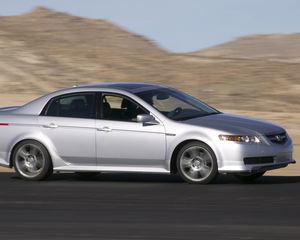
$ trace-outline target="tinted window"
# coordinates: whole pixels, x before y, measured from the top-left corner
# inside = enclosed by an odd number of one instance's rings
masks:
[[[140,92],[136,94],[138,96],[151,105],[163,114],[169,118],[175,120],[179,120],[177,121],[183,120],[215,114],[221,113],[220,112],[212,108],[200,101],[186,94],[172,89],[166,88],[157,89]]]
[[[108,120],[127,121],[136,122],[137,118],[137,115],[142,114],[144,114],[149,113],[136,103],[128,98],[120,95],[103,94],[102,99],[102,118]]]
[[[66,95],[60,97],[54,98],[50,103],[44,115],[49,116],[61,117],[82,118],[94,118],[95,116],[95,93],[82,93],[78,94]]]

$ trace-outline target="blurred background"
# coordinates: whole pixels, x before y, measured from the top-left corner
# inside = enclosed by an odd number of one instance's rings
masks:
[[[239,114],[270,120],[285,127],[295,142],[295,160],[300,159],[300,26],[300,1],[294,0],[244,0],[213,0],[209,1],[187,0],[88,0],[82,1],[72,0],[0,0],[0,106],[21,105],[37,97],[57,89],[83,83],[119,81],[161,83],[185,91],[224,112]],[[300,175],[300,163],[271,173],[277,175]]]

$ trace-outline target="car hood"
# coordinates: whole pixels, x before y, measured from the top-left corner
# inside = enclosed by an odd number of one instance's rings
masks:
[[[253,133],[266,134],[273,134],[285,131],[283,128],[272,123],[247,117],[239,116],[237,115],[225,114],[217,114],[196,118],[191,119],[184,121],[184,123],[204,127],[215,129],[222,131],[227,132],[234,134],[249,134]]]

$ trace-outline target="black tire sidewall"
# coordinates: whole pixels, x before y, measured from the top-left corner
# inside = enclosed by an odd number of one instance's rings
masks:
[[[13,152],[12,159],[13,166],[17,174],[23,179],[35,181],[43,180],[50,176],[52,174],[53,170],[51,158],[49,153],[45,146],[39,142],[34,140],[27,140],[20,142],[15,148]],[[22,174],[16,166],[16,154],[21,147],[28,144],[36,145],[42,151],[45,158],[45,164],[42,170],[37,176],[33,177],[27,177]]]
[[[176,164],[178,172],[181,178],[185,181],[192,184],[206,184],[210,183],[217,177],[218,173],[218,168],[217,159],[212,149],[206,144],[202,142],[194,141],[192,142],[190,142],[183,146],[178,153],[177,158]],[[207,150],[210,154],[212,158],[213,167],[211,172],[210,175],[201,181],[193,181],[185,176],[180,167],[180,161],[181,157],[185,150],[194,146],[196,146],[201,147]]]

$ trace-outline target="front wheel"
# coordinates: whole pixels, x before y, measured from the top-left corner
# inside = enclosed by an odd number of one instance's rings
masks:
[[[238,179],[243,182],[252,182],[263,176],[265,172],[259,172],[255,173],[237,173],[233,175]]]
[[[31,140],[27,140],[18,144],[15,149],[12,157],[13,165],[17,174],[22,178],[28,180],[42,180],[50,176],[53,171],[51,158],[46,148],[40,143],[36,141]]]
[[[218,174],[218,170],[217,161],[214,153],[211,148],[207,145],[203,143],[194,141],[196,142],[191,142],[187,144],[179,151],[177,159],[177,168],[179,173],[183,180],[189,183],[207,184],[211,182],[215,179]]]

